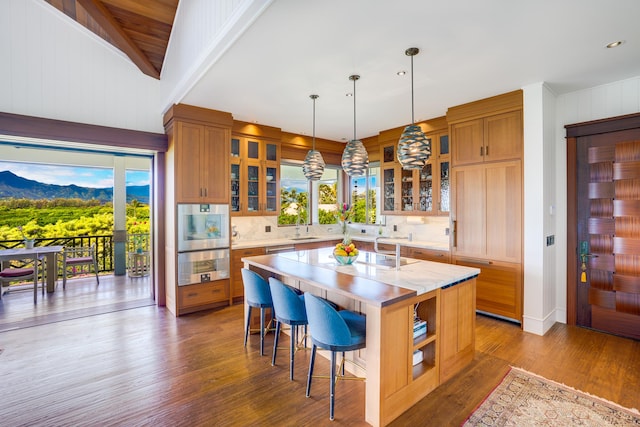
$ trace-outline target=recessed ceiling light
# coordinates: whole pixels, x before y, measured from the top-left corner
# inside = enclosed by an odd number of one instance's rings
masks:
[[[347,93],[346,96],[348,97],[352,97],[353,95],[353,93]]]
[[[624,41],[614,41],[616,42],[612,42],[606,45],[606,48],[614,48],[619,46],[624,43],[622,42]]]
[[[403,71],[398,71],[396,74],[399,76],[404,76],[406,73],[406,71],[402,70]]]

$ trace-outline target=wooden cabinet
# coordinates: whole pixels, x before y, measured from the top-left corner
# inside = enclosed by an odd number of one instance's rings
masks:
[[[229,164],[220,160],[220,158],[228,158],[229,148],[227,142],[229,130],[195,123],[180,121],[175,126],[174,134],[175,142],[175,170],[176,178],[175,183],[176,199],[177,203],[222,203],[227,204],[229,200],[229,189],[227,185],[219,185],[228,182],[229,170]]]
[[[206,283],[178,287],[178,299],[179,315],[223,305],[227,305],[229,300],[229,279],[224,279]]]
[[[453,143],[453,163],[457,166],[476,163],[514,159],[521,159],[523,147],[522,140],[523,131],[521,110],[518,110],[457,123],[451,125],[451,135],[453,141],[464,141],[464,143]]]
[[[406,246],[401,248],[401,256],[416,259],[428,261],[441,262],[446,263],[450,263],[450,255],[449,251],[429,249]]]
[[[473,283],[473,279],[454,286],[441,290],[440,303],[441,321],[444,327],[440,329],[440,383],[447,381],[464,367],[473,361],[475,354],[475,322],[476,300],[476,288]]]
[[[448,109],[447,118],[449,122],[452,148],[452,190],[451,211],[452,231],[451,242],[453,263],[480,267],[482,271],[477,280],[477,309],[486,312],[522,322],[523,286],[522,270],[523,218],[523,188],[522,165],[523,143],[522,114],[522,91],[515,91],[510,93]]]
[[[232,214],[245,216],[256,215],[277,215],[279,211],[279,177],[280,147],[279,142],[249,137],[234,136],[231,139],[230,149],[231,209]]]
[[[233,304],[242,302],[244,298],[244,288],[241,271],[244,265],[241,258],[245,257],[263,255],[266,253],[264,247],[253,247],[255,248],[235,249],[231,251],[231,270],[230,303]]]
[[[452,212],[453,234],[452,250],[455,256],[465,256],[510,262],[521,262],[522,254],[522,181],[521,161],[513,161],[493,163],[488,165],[473,165],[454,168],[454,177],[455,193]]]
[[[431,142],[432,155],[425,166],[420,170],[404,170],[397,159],[397,142],[382,144],[380,157],[381,161],[382,191],[382,210],[383,214],[447,215],[449,210],[449,175],[450,165],[448,135],[445,131],[427,134]]]
[[[229,278],[207,282],[178,286],[178,278],[177,207],[178,203],[215,204],[228,204],[230,196],[229,187],[229,141],[233,124],[233,118],[230,113],[212,110],[181,104],[175,104],[164,114],[163,121],[168,140],[168,149],[164,156],[165,162],[165,190],[162,199],[164,203],[162,211],[164,226],[164,254],[163,258],[166,304],[167,309],[177,316],[188,313],[229,304]]]
[[[462,257],[454,257],[453,263],[459,265],[480,268],[481,272],[477,279],[476,307],[479,311],[500,316],[522,322],[523,284],[521,263],[510,263]]]

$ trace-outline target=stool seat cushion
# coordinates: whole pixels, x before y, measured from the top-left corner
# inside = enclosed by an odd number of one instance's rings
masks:
[[[357,345],[365,342],[366,336],[366,317],[348,310],[342,310],[337,312],[343,319],[347,325],[351,334],[351,345]]]
[[[18,277],[30,275],[34,273],[34,269],[32,268],[6,268],[1,271],[0,272],[0,276],[3,277]]]

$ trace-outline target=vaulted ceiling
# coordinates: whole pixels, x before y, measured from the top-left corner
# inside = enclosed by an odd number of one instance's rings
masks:
[[[50,4],[125,53],[144,74],[159,79],[179,0],[45,0]]]
[[[210,63],[186,65],[193,75],[180,75],[182,87],[167,89],[173,91],[166,101],[231,112],[235,119],[278,127],[288,132],[308,134],[311,129],[311,94],[317,94],[317,136],[335,141],[348,140],[356,133],[356,111],[354,99],[344,95],[355,90],[349,75],[360,74],[357,84],[357,138],[377,135],[379,131],[406,125],[412,118],[411,99],[415,99],[415,121],[443,116],[449,107],[542,83],[556,95],[640,76],[640,49],[639,0],[559,0],[516,1],[506,0],[458,0],[436,1],[414,0],[224,0],[183,1],[180,5],[181,25],[189,25],[191,18],[205,23],[217,19],[215,5],[247,10],[253,4],[255,13],[243,17],[236,34],[217,34],[215,40],[205,40],[201,45],[212,50]],[[45,0],[126,53],[142,72],[156,78],[174,66],[162,68],[179,0]],[[409,46],[421,49],[415,60],[415,86],[409,81],[410,59],[403,54]],[[622,40],[622,46],[608,50],[607,43]],[[398,71],[407,71],[405,76],[397,76]]]

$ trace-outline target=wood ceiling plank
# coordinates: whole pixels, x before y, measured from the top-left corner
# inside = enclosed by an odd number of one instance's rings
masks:
[[[114,41],[114,44],[124,52],[138,67],[143,73],[157,79],[160,79],[160,73],[142,51],[131,39],[122,28],[104,5],[100,1],[94,0],[77,0],[77,3],[84,8],[89,15],[105,30]]]

